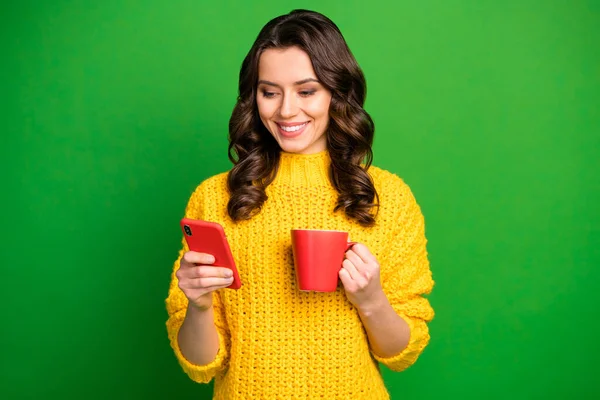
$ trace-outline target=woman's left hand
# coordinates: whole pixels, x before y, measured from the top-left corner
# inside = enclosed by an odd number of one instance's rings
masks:
[[[380,268],[377,260],[365,245],[358,243],[346,252],[346,258],[343,262],[339,275],[342,282],[348,299],[359,311],[373,307],[385,297],[382,288],[380,280]]]

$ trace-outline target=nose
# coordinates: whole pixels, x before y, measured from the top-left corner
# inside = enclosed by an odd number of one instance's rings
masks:
[[[282,99],[281,107],[279,112],[281,117],[285,119],[291,118],[297,114],[298,110],[297,100],[294,95],[290,94],[285,94]]]

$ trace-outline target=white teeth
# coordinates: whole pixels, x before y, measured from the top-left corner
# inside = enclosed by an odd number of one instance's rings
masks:
[[[303,123],[305,124],[290,127],[280,126],[281,129],[287,132],[294,132],[299,130],[304,127],[307,123]]]

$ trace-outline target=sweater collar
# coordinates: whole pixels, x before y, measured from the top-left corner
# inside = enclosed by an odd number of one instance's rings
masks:
[[[325,150],[321,152],[307,155],[283,152],[280,153],[280,159],[278,173],[273,183],[276,185],[283,185],[299,187],[330,186],[329,173],[329,169],[331,162],[328,151]]]

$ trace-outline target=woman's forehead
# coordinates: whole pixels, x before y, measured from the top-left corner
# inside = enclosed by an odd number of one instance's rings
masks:
[[[316,81],[316,77],[309,54],[296,47],[291,47],[284,49],[268,49],[263,52],[260,57],[258,70],[259,80],[266,80],[279,85],[293,85],[305,83],[307,79],[311,78]]]

